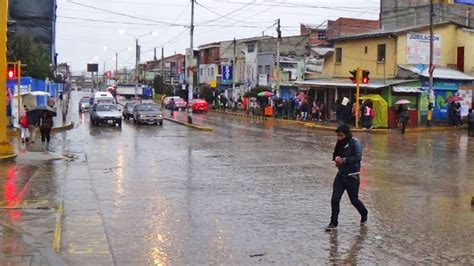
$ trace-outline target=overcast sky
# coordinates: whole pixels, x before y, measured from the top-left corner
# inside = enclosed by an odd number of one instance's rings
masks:
[[[151,32],[156,32],[156,36],[150,34],[139,39],[142,47],[141,60],[144,61],[153,59],[153,48],[157,47],[161,57],[161,46],[165,46],[165,56],[183,52],[189,45],[189,30],[190,16],[190,0],[58,0],[57,34],[56,39],[59,62],[68,62],[75,72],[84,70],[87,62],[98,62],[102,71],[104,61],[108,70],[115,69],[114,52],[104,50],[104,45],[116,51],[132,47],[132,50],[123,52],[119,55],[119,66],[134,67],[134,38],[128,35],[120,35],[120,30],[136,36],[145,35]],[[280,17],[284,36],[299,34],[299,23],[320,24],[329,19],[336,19],[340,17],[351,17],[371,19],[378,19],[380,0],[217,0],[198,0],[195,10],[195,46],[215,41],[259,36],[265,30],[265,35],[276,35],[274,22]]]

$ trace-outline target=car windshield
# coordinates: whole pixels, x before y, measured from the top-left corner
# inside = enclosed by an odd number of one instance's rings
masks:
[[[97,105],[96,107],[96,111],[113,111],[117,110],[117,107],[114,105]]]
[[[138,111],[159,111],[158,106],[154,104],[140,104],[142,105],[138,105],[137,110]]]
[[[89,103],[89,98],[82,98],[80,101],[80,103]]]

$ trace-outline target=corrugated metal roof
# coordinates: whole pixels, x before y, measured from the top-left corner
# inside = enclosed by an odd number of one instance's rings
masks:
[[[425,91],[420,87],[414,87],[398,86],[394,86],[392,89],[393,92],[413,93],[421,93]]]
[[[342,87],[355,88],[357,84],[353,84],[349,78],[335,78],[333,79],[318,79],[302,81],[297,81],[293,83],[296,85],[302,86],[317,87]],[[382,88],[395,85],[400,84],[417,81],[418,80],[412,80],[390,79],[384,80],[372,80],[367,84],[361,84],[360,86],[361,88],[376,89]]]
[[[324,57],[328,55],[333,53],[334,52],[334,48],[320,47],[314,47],[310,49],[313,51],[311,52],[313,52],[320,56]]]
[[[438,66],[436,66],[433,74],[433,78],[440,79],[459,80],[472,81],[474,80],[474,77],[468,75],[458,70],[446,67]],[[426,67],[421,71],[417,66],[418,65],[409,64],[407,65],[397,65],[401,68],[424,77],[429,77],[429,69],[430,68]]]

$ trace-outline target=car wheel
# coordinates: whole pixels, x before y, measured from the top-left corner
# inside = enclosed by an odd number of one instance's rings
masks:
[[[133,120],[134,124],[137,124],[137,120],[134,118]]]
[[[162,126],[163,126],[163,122],[159,122],[159,125]]]
[[[122,121],[121,120],[117,122],[118,127],[122,127]]]

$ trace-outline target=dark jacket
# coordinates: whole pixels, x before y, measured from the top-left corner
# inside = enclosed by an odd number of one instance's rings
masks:
[[[474,125],[474,112],[472,112],[468,114],[468,118],[466,119],[468,119],[468,123],[473,123]]]
[[[339,168],[339,173],[346,175],[360,172],[361,165],[362,153],[363,148],[361,143],[358,139],[353,137],[348,141],[342,141],[341,143],[337,142],[335,150],[333,154],[333,160],[338,156],[343,158],[343,164]]]

